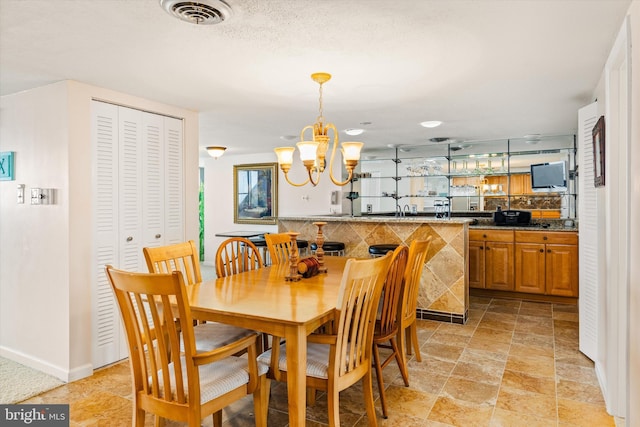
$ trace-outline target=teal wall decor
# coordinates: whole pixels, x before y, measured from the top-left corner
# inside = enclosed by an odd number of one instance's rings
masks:
[[[14,161],[14,152],[0,152],[0,180],[15,180]]]

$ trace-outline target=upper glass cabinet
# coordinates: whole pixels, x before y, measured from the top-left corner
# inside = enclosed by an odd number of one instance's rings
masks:
[[[365,151],[362,156],[352,192],[359,195],[354,204],[354,214],[378,213],[414,215],[418,214],[465,213],[473,214],[479,211],[494,211],[498,209],[530,209],[534,217],[569,218],[575,217],[576,187],[574,177],[576,166],[575,135],[562,135],[489,141],[447,142],[421,146],[393,146],[383,149]]]

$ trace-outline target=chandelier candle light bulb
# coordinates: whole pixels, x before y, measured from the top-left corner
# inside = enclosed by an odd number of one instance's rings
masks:
[[[300,140],[297,144],[301,160],[307,171],[308,176],[307,180],[301,183],[294,183],[287,177],[293,163],[293,153],[296,147],[279,147],[274,150],[278,158],[278,162],[287,182],[294,186],[303,186],[310,182],[314,187],[318,184],[320,177],[327,165],[326,156],[331,141],[329,130],[333,131],[333,138],[331,152],[331,156],[329,160],[329,175],[332,182],[336,185],[343,186],[352,181],[353,171],[357,165],[360,157],[360,152],[364,144],[360,142],[345,142],[341,144],[341,152],[348,175],[347,179],[343,181],[336,179],[333,174],[333,167],[336,150],[340,144],[336,127],[331,123],[324,124],[322,96],[322,85],[330,79],[331,75],[327,73],[315,73],[311,75],[312,80],[319,84],[319,115],[313,125],[306,126],[301,130]],[[304,135],[307,129],[312,130],[312,140],[305,140]]]

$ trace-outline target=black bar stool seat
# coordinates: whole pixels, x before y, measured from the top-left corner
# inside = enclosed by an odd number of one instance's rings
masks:
[[[345,256],[345,245],[343,242],[331,241],[325,241],[322,247],[325,254],[330,255]],[[317,245],[314,241],[310,246],[313,253],[317,250]]]
[[[375,245],[370,245],[368,249],[369,253],[372,257],[384,256],[387,252],[392,251],[393,251],[400,245],[398,244],[373,244]]]

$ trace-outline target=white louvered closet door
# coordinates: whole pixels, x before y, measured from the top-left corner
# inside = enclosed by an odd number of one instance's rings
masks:
[[[594,177],[592,135],[592,130],[597,121],[597,103],[593,103],[580,109],[578,115],[579,130],[578,135],[578,150],[577,154],[579,167],[578,182],[578,195],[580,199],[578,215],[580,229],[579,244],[580,261],[579,270],[579,349],[588,357],[593,360],[597,359],[598,329],[600,308],[598,304],[601,297],[598,286],[599,268],[598,252],[599,244],[598,238],[597,193],[594,183]]]
[[[184,241],[184,226],[185,222],[184,213],[184,165],[183,130],[183,124],[182,120],[168,117],[164,117],[165,161],[164,165],[165,175],[165,211],[165,244],[172,244]]]
[[[110,264],[116,266],[120,265],[119,234],[119,189],[120,185],[119,172],[119,115],[117,106],[99,102],[92,102],[92,132],[94,192],[93,212],[95,236],[94,261],[92,284],[92,359],[93,367],[100,367],[126,357],[127,351],[122,331],[120,317],[113,293],[105,274],[104,267]]]
[[[143,179],[142,197],[144,218],[144,230],[143,235],[144,247],[155,247],[163,245],[164,239],[164,154],[164,121],[162,116],[151,114],[146,114],[143,119]]]
[[[117,268],[133,271],[147,271],[142,250],[143,246],[156,246],[183,241],[184,232],[183,145],[181,120],[162,116],[97,101],[92,101],[92,140],[94,151],[94,218],[95,238],[94,269],[92,301],[92,343],[94,369],[128,357],[126,337],[122,328],[118,308],[104,271],[105,265],[110,264]]]

